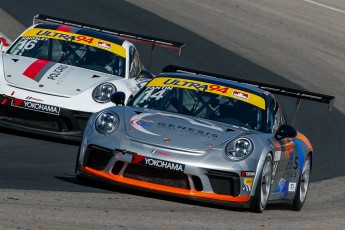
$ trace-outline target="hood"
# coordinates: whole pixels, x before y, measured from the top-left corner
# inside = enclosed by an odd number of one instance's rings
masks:
[[[214,147],[226,141],[243,133],[244,130],[225,124],[208,120],[177,114],[163,112],[132,107],[126,107],[125,118],[126,131],[128,136],[139,141],[147,142],[153,144],[170,148],[197,151],[205,151]]]
[[[39,92],[67,96],[73,96],[79,94],[89,88],[94,87],[103,82],[110,81],[123,78],[95,71],[63,64],[40,59],[31,58],[7,54],[6,53],[3,57],[5,78],[9,83],[15,86]]]

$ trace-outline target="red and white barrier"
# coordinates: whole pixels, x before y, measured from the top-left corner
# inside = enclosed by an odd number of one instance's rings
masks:
[[[2,44],[1,51],[5,51],[10,45],[12,42],[10,39],[0,32],[0,40]]]

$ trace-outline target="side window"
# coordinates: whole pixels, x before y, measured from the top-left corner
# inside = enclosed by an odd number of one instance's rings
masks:
[[[129,76],[130,78],[134,78],[139,74],[142,69],[142,65],[140,60],[139,55],[137,51],[134,47],[130,47],[130,63]]]
[[[270,102],[269,117],[269,123],[268,121],[269,127],[269,132],[274,133],[278,130],[280,126],[286,123],[283,115],[282,110],[279,104],[273,99],[272,98]]]

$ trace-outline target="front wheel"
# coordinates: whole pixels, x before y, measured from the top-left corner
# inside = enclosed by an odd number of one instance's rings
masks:
[[[310,176],[311,172],[311,155],[308,155],[305,161],[300,177],[298,184],[296,194],[293,203],[290,210],[299,211],[301,210],[306,199],[309,183]]]
[[[266,158],[260,177],[260,179],[257,184],[256,189],[255,196],[252,203],[252,208],[255,212],[259,212],[259,213],[263,212],[267,205],[267,203],[270,191],[272,180],[272,157],[270,153]]]

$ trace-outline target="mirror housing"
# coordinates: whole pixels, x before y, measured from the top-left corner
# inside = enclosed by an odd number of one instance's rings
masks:
[[[286,138],[288,137],[293,138],[297,136],[297,132],[295,128],[289,125],[285,124],[281,126],[277,131],[275,135],[275,138],[279,140],[279,139]]]
[[[117,105],[118,106],[122,106],[126,103],[123,102],[125,102],[125,98],[126,96],[124,92],[118,91],[120,92],[117,92],[113,93],[110,97],[110,101]]]

